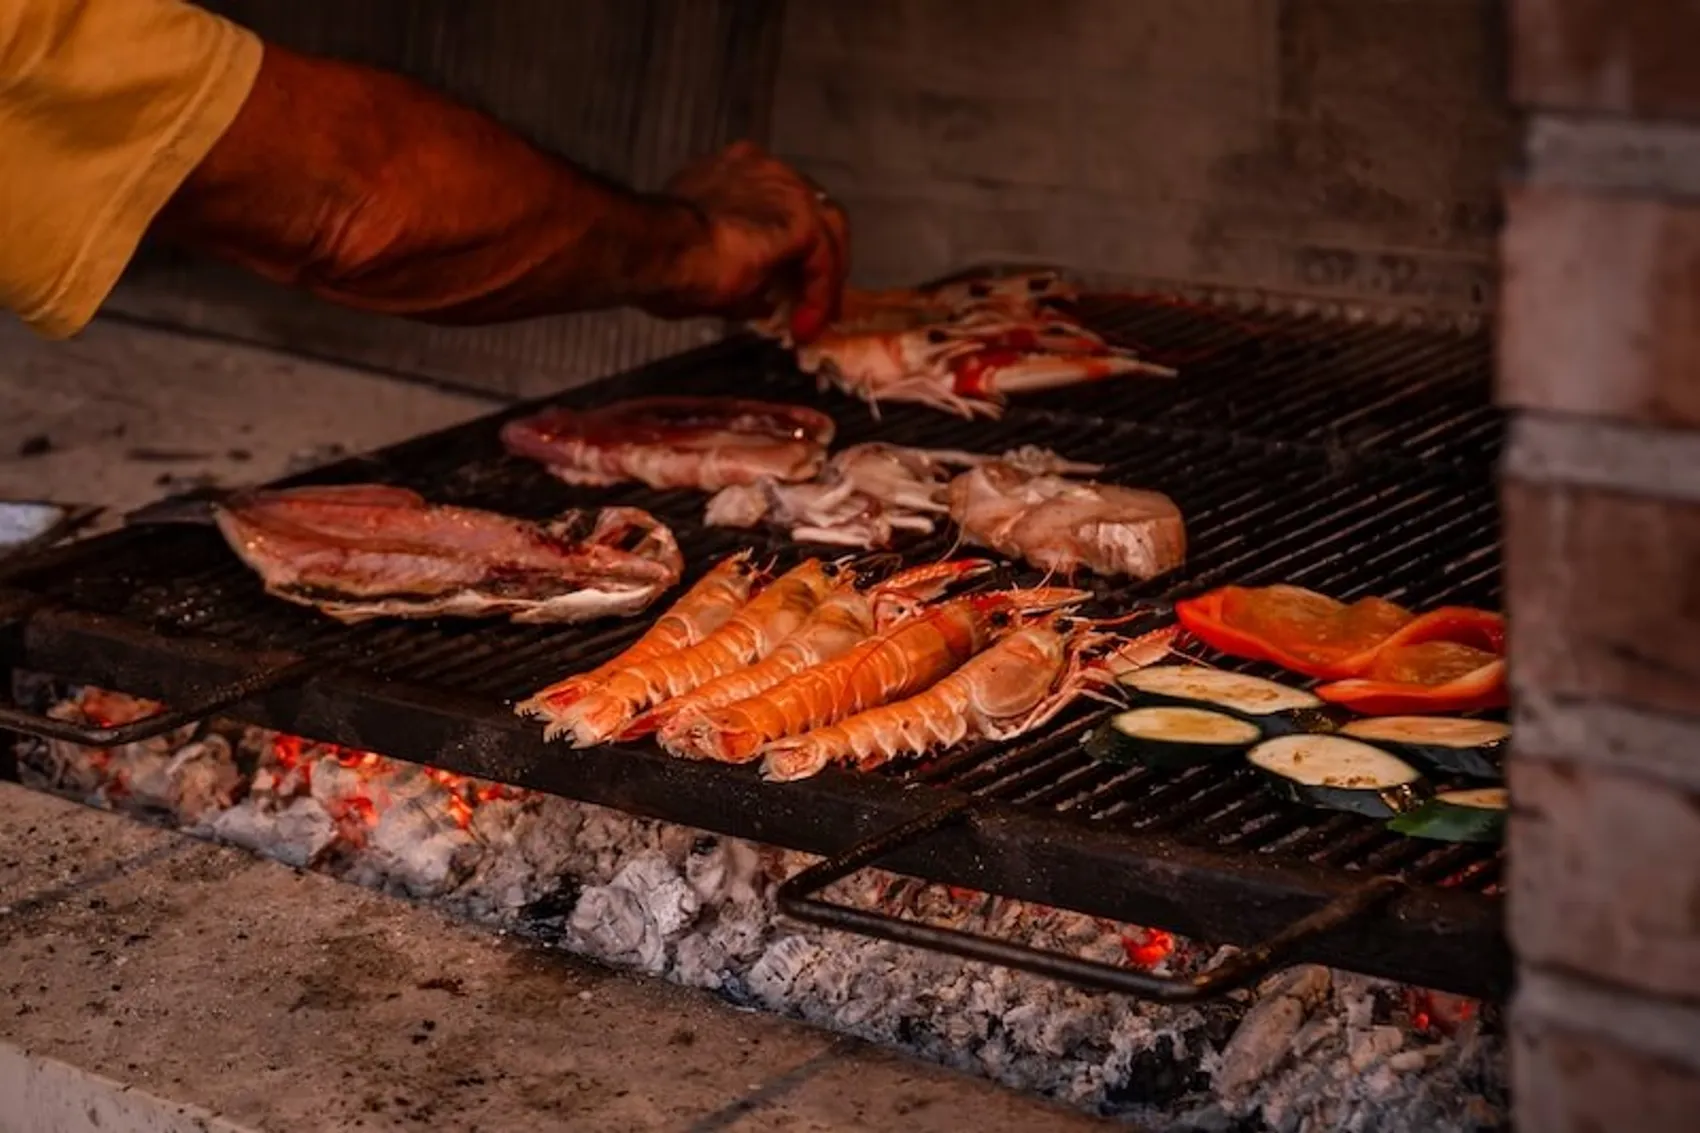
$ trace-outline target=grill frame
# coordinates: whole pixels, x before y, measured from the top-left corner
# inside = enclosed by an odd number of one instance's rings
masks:
[[[305,611],[266,611],[257,619],[300,627],[274,649],[219,622],[223,602],[240,613],[253,599],[228,580],[230,555],[202,598],[192,569],[159,585],[138,567],[139,594],[164,586],[158,598],[81,594],[75,579],[98,563],[140,561],[159,541],[170,541],[187,567],[219,559],[215,536],[136,527],[65,548],[8,573],[0,614],[11,622],[4,657],[11,665],[183,705],[229,682],[303,661],[317,670],[301,685],[261,693],[225,713],[267,727],[731,835],[829,856],[944,805],[971,800],[976,817],[881,861],[896,872],[1170,930],[1199,940],[1245,945],[1262,939],[1410,857],[1410,842],[1304,812],[1299,828],[1332,827],[1319,852],[1357,840],[1386,870],[1345,869],[1299,856],[1203,845],[1178,810],[1137,829],[1107,817],[1081,818],[1036,805],[1060,790],[1054,775],[1106,779],[1103,769],[1082,771],[1065,738],[1047,735],[996,754],[952,755],[902,777],[831,772],[797,784],[764,785],[752,770],[683,762],[637,746],[574,751],[542,743],[538,725],[520,720],[474,679],[451,688],[430,675],[468,669],[454,643],[476,636],[521,640],[511,656],[543,654],[558,640],[578,640],[585,664],[631,638],[641,623],[534,631],[430,632],[409,626],[330,628]],[[1496,537],[1481,545],[1502,424],[1484,396],[1489,354],[1485,334],[1423,327],[1352,327],[1329,319],[1121,302],[1088,309],[1096,324],[1203,370],[1194,388],[1132,382],[1096,400],[1094,417],[1081,414],[1067,392],[1030,398],[994,428],[908,413],[903,442],[986,448],[991,433],[1055,444],[1059,434],[1104,447],[1135,446],[1134,466],[1188,459],[1233,462],[1232,473],[1212,472],[1215,503],[1180,501],[1196,531],[1226,508],[1231,537],[1210,540],[1184,578],[1131,592],[1149,605],[1244,575],[1232,573],[1286,485],[1316,480],[1329,492],[1302,494],[1296,509],[1329,522],[1333,500],[1385,501],[1393,531],[1421,522],[1426,501],[1436,508],[1421,560],[1464,580],[1437,580],[1379,548],[1334,591],[1347,598],[1370,590],[1419,602],[1471,593],[1497,599]],[[1502,999],[1511,984],[1501,901],[1486,893],[1418,884],[1370,915],[1302,948],[1296,957],[1459,993]],[[411,483],[440,498],[502,507],[514,468],[490,457],[498,424],[546,403],[536,401],[285,482],[369,479]],[[771,350],[735,340],[677,356],[548,401],[587,404],[659,390],[718,393],[730,374],[760,374],[768,397],[797,396],[799,379]],[[674,518],[700,508],[700,496],[619,491],[570,493],[579,503],[667,501],[696,572],[708,566],[702,541]],[[448,661],[414,658],[413,677],[377,676],[369,666],[434,634]],[[1263,805],[1237,771],[1190,797],[1168,780],[1156,784],[1200,810],[1199,797]],[[1356,378],[1350,389],[1328,382],[1279,388],[1280,373],[1309,361]],[[785,551],[784,540],[722,532],[707,543]],[[1479,864],[1480,851],[1431,850],[1412,859]],[[1209,373],[1240,365],[1267,381],[1211,383]],[[528,515],[552,511],[567,490],[556,487],[533,507],[506,507]],[[1258,569],[1269,582],[1281,576],[1281,555],[1262,554]],[[1350,541],[1354,523],[1341,521],[1328,539]],[[1331,553],[1292,545],[1328,568]],[[856,412],[841,400],[828,407],[842,420]]]

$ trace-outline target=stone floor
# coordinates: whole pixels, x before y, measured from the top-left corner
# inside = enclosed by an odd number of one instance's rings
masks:
[[[361,1130],[820,1131],[1085,1130],[1102,1124],[995,1087],[769,1016],[737,1012],[710,998],[506,941],[412,905],[0,783],[0,1131]],[[0,325],[0,495],[132,508],[191,477],[233,484],[275,476],[301,451],[334,441],[356,451],[460,420],[486,407],[475,399],[295,359],[118,324],[99,324],[75,343],[48,345]]]

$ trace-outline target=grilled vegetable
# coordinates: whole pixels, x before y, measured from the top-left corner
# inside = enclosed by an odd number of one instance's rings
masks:
[[[1416,808],[1430,792],[1416,769],[1394,755],[1364,742],[1334,735],[1300,734],[1277,737],[1258,744],[1247,753],[1248,760],[1267,775],[1291,799],[1309,805],[1384,818]]]
[[[1094,758],[1118,762],[1134,762],[1156,767],[1187,767],[1241,752],[1261,739],[1262,733],[1256,724],[1237,717],[1193,707],[1153,706],[1121,712],[1104,723],[1085,741],[1084,750]]]
[[[1492,842],[1502,839],[1509,795],[1504,788],[1475,788],[1442,792],[1417,809],[1394,817],[1388,824],[1389,830],[1410,836],[1452,842]]]
[[[1339,734],[1369,742],[1443,773],[1482,779],[1499,780],[1503,778],[1502,759],[1509,742],[1511,727],[1501,722],[1448,717],[1394,716],[1355,720],[1342,728]]]
[[[1294,731],[1332,731],[1338,724],[1337,712],[1313,694],[1271,680],[1195,665],[1169,664],[1133,670],[1121,676],[1120,681],[1139,702],[1207,708],[1253,721],[1267,734]]]
[[[1505,705],[1504,619],[1492,612],[1465,607],[1443,607],[1418,615],[1386,601],[1367,597],[1349,605],[1299,587],[1277,585],[1263,588],[1226,587],[1175,603],[1177,620],[1196,638],[1230,655],[1273,662],[1285,668],[1330,681],[1315,690],[1320,699],[1368,715],[1460,713]]]

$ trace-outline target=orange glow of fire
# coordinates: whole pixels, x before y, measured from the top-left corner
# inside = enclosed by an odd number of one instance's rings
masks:
[[[309,781],[312,755],[333,759],[341,766],[367,777],[386,772],[393,762],[378,754],[328,743],[318,743],[279,733],[272,740],[272,757],[285,772],[298,771],[304,781]],[[451,820],[462,830],[470,828],[477,805],[492,801],[519,797],[522,792],[502,784],[478,783],[467,777],[427,766],[421,769],[422,774],[444,790],[446,797],[445,806]],[[366,826],[375,825],[378,816],[376,803],[367,795],[350,795],[343,803],[344,813],[337,818],[351,818]]]
[[[1122,944],[1129,963],[1143,970],[1149,970],[1154,968],[1175,952],[1177,944],[1174,935],[1162,929],[1143,928],[1122,934]]]
[[[448,807],[452,818],[461,829],[466,829],[470,826],[476,805],[488,802],[519,797],[517,790],[502,784],[490,783],[476,784],[470,778],[436,768],[423,768],[423,774],[444,789],[448,795]]]
[[[1406,991],[1406,1004],[1412,1026],[1416,1030],[1451,1035],[1479,1013],[1480,1005],[1478,1000],[1437,991],[1409,987]]]

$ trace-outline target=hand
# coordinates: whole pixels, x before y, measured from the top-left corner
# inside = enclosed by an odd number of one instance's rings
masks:
[[[776,307],[790,305],[791,334],[797,341],[806,342],[817,336],[837,315],[847,269],[847,219],[843,211],[800,174],[751,142],[741,142],[685,168],[668,183],[665,192],[697,209],[708,230],[700,248],[681,256],[667,301],[656,305],[657,314],[711,313],[736,318],[768,316]]]

